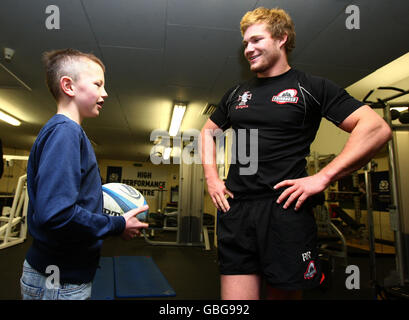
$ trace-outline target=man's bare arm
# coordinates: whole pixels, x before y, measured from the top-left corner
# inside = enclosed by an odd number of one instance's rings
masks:
[[[369,106],[365,105],[355,111],[342,122],[339,127],[345,131],[351,133],[343,149],[339,155],[325,167],[315,175],[299,179],[287,180],[278,183],[274,188],[278,189],[282,187],[287,187],[278,198],[276,202],[280,203],[287,199],[283,207],[286,208],[297,199],[295,206],[296,211],[302,205],[307,198],[324,190],[328,187],[330,183],[339,179],[357,170],[370,161],[382,147],[392,136],[392,131],[386,122],[374,111]]]

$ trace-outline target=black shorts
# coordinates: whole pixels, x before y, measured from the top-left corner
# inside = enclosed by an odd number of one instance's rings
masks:
[[[271,197],[254,200],[244,200],[228,199],[230,206],[230,210],[219,214],[217,229],[220,273],[226,275],[258,274],[263,276],[270,286],[281,289],[290,290],[306,289],[318,286],[324,278],[318,258],[317,237],[317,228],[311,206],[306,203],[296,212],[293,205],[286,209],[282,207],[284,203],[276,204],[277,197]]]

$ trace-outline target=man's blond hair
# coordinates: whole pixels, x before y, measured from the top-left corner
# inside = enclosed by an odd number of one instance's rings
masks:
[[[294,24],[290,16],[282,9],[277,8],[269,9],[263,7],[259,7],[252,11],[247,12],[243,17],[240,23],[240,29],[243,36],[248,27],[255,24],[264,23],[267,25],[267,28],[273,38],[282,39],[285,34],[287,35],[287,40],[285,44],[285,48],[287,55],[295,48],[295,29]]]

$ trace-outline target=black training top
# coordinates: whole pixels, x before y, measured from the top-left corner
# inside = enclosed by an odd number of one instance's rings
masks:
[[[264,194],[271,193],[275,184],[284,180],[298,178],[306,176],[306,158],[310,152],[310,145],[315,138],[322,116],[338,125],[363,104],[349,95],[346,91],[327,79],[309,75],[294,68],[278,76],[266,78],[255,78],[228,90],[210,119],[224,131],[230,127],[234,130],[236,141],[233,145],[232,159],[226,183],[226,187],[234,193],[235,198],[242,197],[250,198]],[[242,137],[245,132],[245,142]]]

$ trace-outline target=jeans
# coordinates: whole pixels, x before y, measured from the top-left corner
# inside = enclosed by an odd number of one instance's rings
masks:
[[[48,277],[32,268],[25,259],[23,266],[23,272],[20,280],[22,299],[25,300],[83,300],[90,299],[91,297],[92,282],[80,284],[73,284],[65,283],[58,285],[51,285],[46,283]]]

